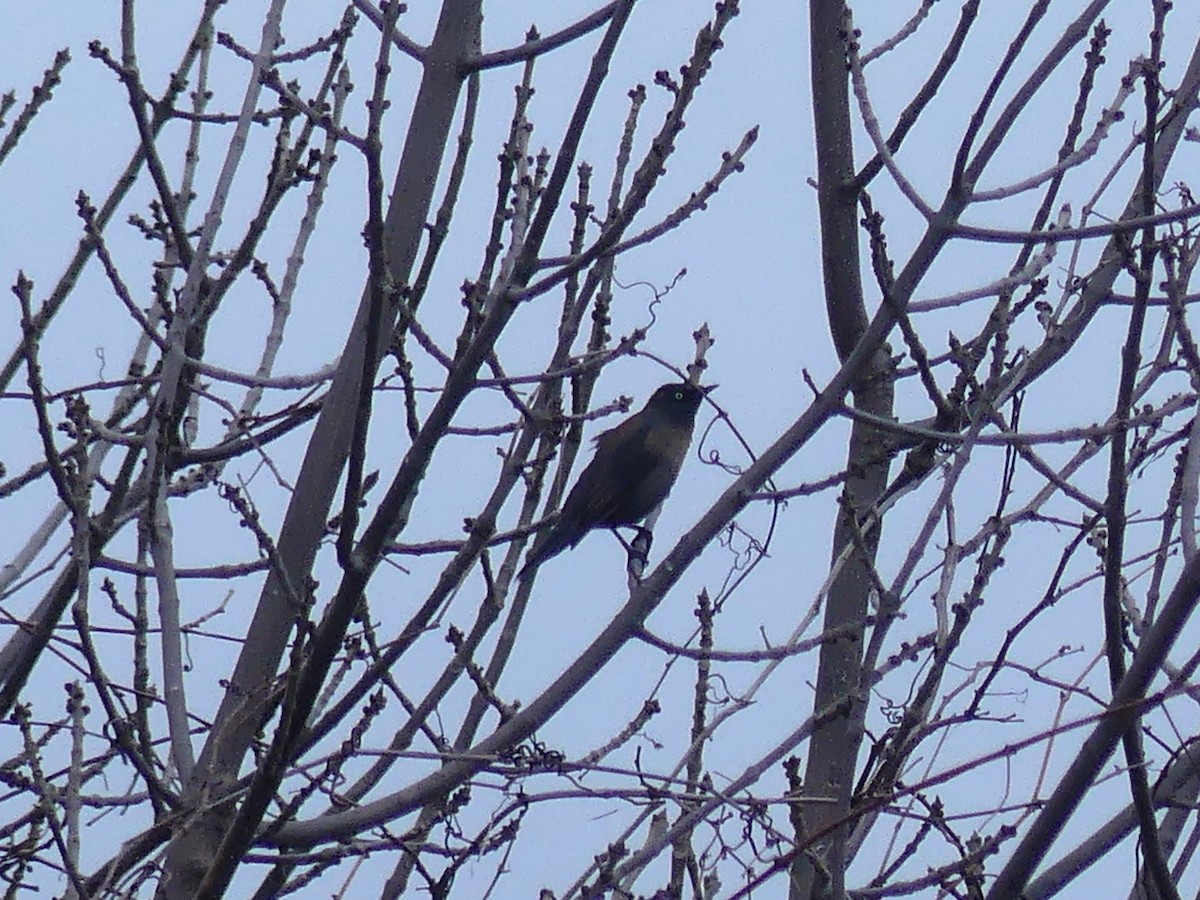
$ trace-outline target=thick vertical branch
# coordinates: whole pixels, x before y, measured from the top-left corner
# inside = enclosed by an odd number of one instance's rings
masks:
[[[271,688],[296,617],[291,600],[308,578],[336,487],[348,453],[364,355],[381,356],[381,346],[365,346],[371,290],[368,284],[341,358],[341,364],[314,430],[279,537],[278,551],[288,575],[286,582],[273,569],[266,582],[242,652],[189,789],[190,800],[197,805],[210,801],[235,779],[245,753],[270,705]],[[463,80],[460,61],[476,48],[480,16],[479,0],[445,0],[434,39],[425,55],[423,78],[413,109],[384,228],[384,251],[391,283],[406,284],[418,251]],[[168,897],[192,897],[223,835],[231,809],[223,806],[200,817],[175,840],[167,859],[163,885]],[[375,334],[385,339],[395,324],[395,309],[385,303]]]
[[[824,629],[847,629],[851,637],[821,646],[814,709],[826,709],[838,703],[840,714],[823,719],[812,735],[805,776],[805,794],[822,800],[802,808],[801,817],[810,832],[823,830],[829,823],[843,819],[849,808],[858,744],[855,707],[861,701],[856,692],[862,655],[862,626],[867,614],[874,554],[879,541],[879,527],[859,536],[860,523],[886,487],[889,460],[879,431],[860,420],[853,427],[847,457],[848,478],[832,544],[835,561],[853,543],[858,547],[839,571],[828,593]],[[824,291],[831,334],[840,359],[844,361],[863,337],[868,321],[859,272],[857,204],[845,46],[843,3],[838,0],[815,0],[810,4],[811,68]],[[802,854],[792,867],[791,900],[807,900],[828,879],[835,894],[842,890],[844,830],[838,829],[816,853],[821,861]],[[885,419],[893,414],[888,349],[880,347],[852,389],[855,408]]]

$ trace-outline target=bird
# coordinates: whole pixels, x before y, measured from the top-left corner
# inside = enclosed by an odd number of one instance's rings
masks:
[[[716,385],[703,387],[687,382],[665,384],[656,390],[641,410],[597,437],[595,454],[569,493],[558,517],[534,544],[517,579],[524,580],[543,563],[568,548],[574,548],[591,529],[635,526],[667,497],[677,478],[690,443],[699,404]]]

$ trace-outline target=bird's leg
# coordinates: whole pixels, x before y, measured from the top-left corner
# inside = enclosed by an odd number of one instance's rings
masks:
[[[637,533],[631,542],[627,542],[616,528],[611,529],[625,549],[628,557],[627,570],[639,580],[648,562],[648,555],[652,544],[653,536],[650,530],[639,525],[630,525]]]

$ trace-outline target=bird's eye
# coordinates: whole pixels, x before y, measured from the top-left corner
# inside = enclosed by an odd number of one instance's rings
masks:
[[[676,391],[674,395],[674,399],[678,401],[682,401],[684,399],[684,395],[682,391]]]

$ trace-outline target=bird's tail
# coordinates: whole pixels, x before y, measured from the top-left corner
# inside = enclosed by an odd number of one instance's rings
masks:
[[[576,543],[577,539],[572,542],[572,535],[568,530],[555,526],[543,534],[528,553],[524,565],[517,575],[518,580],[524,580],[546,561]]]

